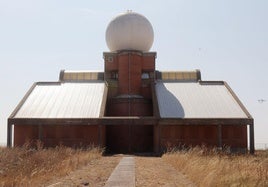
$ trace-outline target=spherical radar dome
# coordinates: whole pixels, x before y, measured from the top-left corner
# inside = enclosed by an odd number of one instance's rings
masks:
[[[154,35],[152,26],[150,22],[149,22],[147,18],[140,14],[132,12],[128,12],[121,14],[113,19],[109,24],[106,30],[106,41],[107,45],[110,50],[110,51],[127,50],[134,50],[145,51],[143,52],[149,51],[153,43]]]

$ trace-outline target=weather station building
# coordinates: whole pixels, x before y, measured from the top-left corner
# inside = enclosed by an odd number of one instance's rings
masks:
[[[249,146],[250,153],[254,153],[254,123],[252,117],[225,81],[202,81],[200,70],[188,71],[176,71],[164,72],[155,70],[156,52],[150,51],[154,38],[154,32],[151,24],[143,15],[129,11],[112,19],[106,30],[106,42],[110,52],[103,52],[104,64],[104,72],[78,71],[60,71],[59,81],[53,82],[35,82],[8,119],[7,146],[21,146],[28,140],[41,140],[46,147],[56,146],[60,144],[75,147],[94,145],[105,147],[107,151],[119,153],[153,152],[157,153],[173,147],[186,147],[202,145],[221,148],[226,146],[235,151],[247,151]]]

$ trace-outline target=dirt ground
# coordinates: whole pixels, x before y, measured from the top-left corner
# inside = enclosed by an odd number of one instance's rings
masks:
[[[171,187],[176,186],[195,186],[187,177],[173,168],[160,157],[153,157],[135,156],[135,169],[136,185],[137,187],[152,186],[152,187],[159,186]],[[47,182],[44,186],[53,187],[74,186],[78,187],[85,186],[104,186],[110,175],[116,166],[124,155],[115,155],[113,156],[104,156],[100,159],[94,162],[95,163],[90,163],[86,166],[80,169],[70,173],[69,175],[62,178]]]
[[[110,156],[108,157],[104,156],[99,159],[94,161],[86,166],[72,172],[68,175],[62,178],[58,179],[54,179],[51,181],[49,181],[45,184],[41,186],[54,187],[80,187],[84,186],[97,187],[101,187],[105,185],[105,183],[116,166],[119,162],[121,158],[119,157],[114,156]]]
[[[188,187],[195,186],[186,176],[176,170],[168,164],[161,159],[163,158],[157,157],[135,157],[136,169],[136,186],[139,187],[147,186],[150,187],[160,186],[171,187],[179,186],[181,187],[186,186]]]

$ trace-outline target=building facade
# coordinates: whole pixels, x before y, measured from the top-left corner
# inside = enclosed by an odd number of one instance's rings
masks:
[[[174,147],[182,148],[202,145],[221,148],[228,147],[234,151],[245,151],[250,147],[250,152],[254,154],[254,123],[252,117],[225,81],[202,81],[200,71],[177,71],[163,72],[155,70],[156,52],[149,51],[152,40],[150,27],[144,17],[135,13],[129,12],[114,19],[108,26],[106,36],[107,44],[111,51],[103,53],[104,63],[104,72],[78,71],[61,71],[58,82],[36,82],[31,88],[8,119],[8,145],[21,146],[28,140],[34,141],[39,140],[43,142],[45,147],[56,146],[60,144],[75,147],[94,145],[105,147],[107,151],[119,153],[154,152],[158,153]],[[145,24],[144,31],[147,38],[142,40],[139,32],[133,32],[130,43],[124,35],[128,29],[141,23]],[[119,32],[124,32],[117,36],[113,36]],[[126,27],[124,18],[128,21]],[[125,39],[120,41],[121,37]]]

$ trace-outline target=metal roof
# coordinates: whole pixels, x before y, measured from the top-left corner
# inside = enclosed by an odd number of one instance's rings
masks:
[[[96,82],[78,83],[80,82],[73,83],[69,82],[63,83],[57,82],[59,83],[37,83],[27,97],[18,107],[17,112],[15,110],[15,114],[13,118],[96,118],[100,117],[100,114],[102,102],[105,92],[105,86],[104,82]]]
[[[244,110],[242,105],[240,102],[228,87],[224,82],[166,82],[158,81],[156,85],[156,92],[159,108],[160,116],[163,118],[248,118],[247,111]]]

